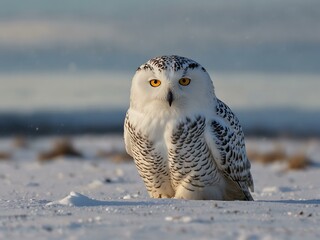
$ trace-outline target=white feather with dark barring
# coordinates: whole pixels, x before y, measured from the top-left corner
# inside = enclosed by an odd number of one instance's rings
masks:
[[[150,196],[154,198],[171,198],[213,200],[253,200],[249,190],[253,191],[253,182],[250,170],[250,163],[246,155],[244,135],[238,119],[228,106],[216,97],[212,80],[206,70],[198,63],[188,58],[172,55],[153,58],[138,68],[132,80],[130,103],[130,107],[127,112],[124,127],[124,136],[127,152],[133,157],[139,173],[143,180]]]

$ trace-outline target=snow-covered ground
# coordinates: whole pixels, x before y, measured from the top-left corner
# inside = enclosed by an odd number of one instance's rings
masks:
[[[10,138],[0,139],[0,152],[4,160],[0,160],[0,239],[202,239],[320,239],[320,186],[319,182],[320,166],[320,140],[285,140],[247,139],[248,149],[267,153],[280,144],[290,155],[303,150],[311,163],[305,170],[287,170],[283,162],[266,165],[254,162],[252,166],[252,172],[255,182],[254,202],[192,201],[169,199],[150,199],[132,161],[124,159],[122,136],[77,136],[70,140],[75,149],[81,156],[62,156],[52,160],[48,159],[36,160],[41,153],[50,151],[56,139],[52,137],[33,139],[18,139]]]

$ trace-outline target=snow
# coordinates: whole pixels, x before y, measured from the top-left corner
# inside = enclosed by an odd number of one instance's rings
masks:
[[[277,163],[266,165],[252,162],[252,172],[255,183],[254,202],[228,201],[193,201],[170,199],[150,199],[132,161],[112,161],[112,157],[98,158],[92,153],[102,148],[120,151],[124,147],[120,136],[78,136],[71,139],[76,149],[85,154],[81,157],[60,156],[53,160],[45,162],[35,160],[38,153],[48,148],[55,139],[51,137],[28,140],[28,147],[21,148],[13,147],[10,138],[0,140],[1,151],[7,151],[14,154],[10,160],[0,160],[0,177],[1,181],[0,196],[0,239],[166,239],[320,239],[319,223],[320,219],[320,186],[319,181],[320,167],[320,140],[315,139],[311,141],[285,139],[280,142],[288,149],[309,147],[313,163],[303,170],[284,171],[283,166]],[[266,151],[272,144],[280,141],[270,140],[247,139],[248,148],[256,147]]]
[[[108,205],[108,202],[106,201],[101,201],[93,199],[90,198],[77,192],[73,192],[73,191],[69,193],[69,195],[64,198],[60,200],[51,202],[47,204],[47,206],[56,205],[76,206],[78,207],[87,206],[95,206]]]

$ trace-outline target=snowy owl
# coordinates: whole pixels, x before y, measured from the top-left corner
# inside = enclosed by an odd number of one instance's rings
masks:
[[[124,135],[126,150],[134,159],[137,169],[144,182],[150,197],[157,198],[197,199],[202,200],[253,200],[249,190],[253,191],[253,180],[250,171],[250,163],[246,155],[244,136],[242,129],[237,118],[227,105],[216,97],[212,80],[206,70],[198,63],[188,58],[172,55],[153,58],[138,68],[132,80],[130,106],[127,112],[124,127]]]

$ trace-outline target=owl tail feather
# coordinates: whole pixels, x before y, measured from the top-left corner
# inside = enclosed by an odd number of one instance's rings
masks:
[[[238,184],[240,187],[243,193],[245,198],[244,200],[249,201],[254,201],[254,200],[249,190],[248,191],[248,187],[246,183],[244,182],[238,182]]]
[[[236,181],[229,179],[231,178],[226,178],[227,187],[225,188],[225,192],[223,198],[223,200],[231,201],[235,200],[246,201],[252,201],[254,200],[250,193],[247,185],[246,182],[242,181]]]

